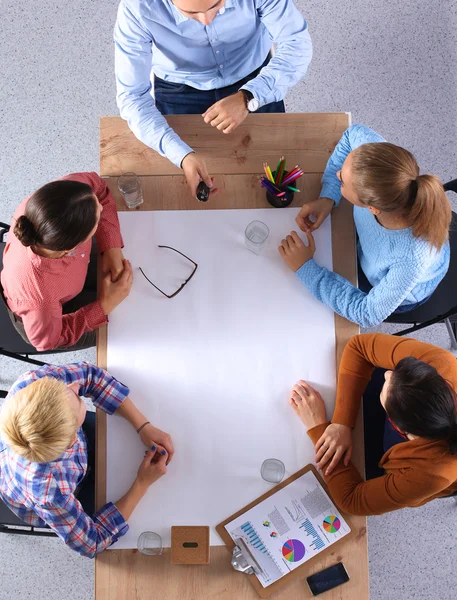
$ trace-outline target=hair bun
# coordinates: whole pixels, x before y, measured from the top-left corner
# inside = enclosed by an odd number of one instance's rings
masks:
[[[38,243],[38,238],[37,233],[32,223],[26,216],[22,215],[17,219],[16,224],[14,228],[14,234],[25,247],[39,244]]]

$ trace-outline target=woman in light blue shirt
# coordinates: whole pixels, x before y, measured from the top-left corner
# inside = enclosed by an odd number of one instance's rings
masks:
[[[448,235],[452,214],[451,207],[438,177],[431,175],[419,175],[419,168],[412,154],[402,148],[386,142],[379,134],[361,125],[353,125],[346,130],[328,162],[322,181],[323,185],[319,199],[304,205],[297,217],[297,225],[308,235],[309,245],[305,245],[294,231],[282,243],[278,250],[286,263],[316,298],[328,305],[336,312],[363,327],[371,327],[383,322],[392,312],[405,312],[424,302],[434,291],[448,270],[450,253]],[[368,281],[358,289],[343,277],[318,265],[314,258],[314,241],[311,232],[319,227],[335,205],[339,203],[341,195],[354,205],[354,217],[358,238],[357,250],[359,266]]]

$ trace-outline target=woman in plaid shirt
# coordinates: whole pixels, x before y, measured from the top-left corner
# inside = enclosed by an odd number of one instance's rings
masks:
[[[68,546],[82,555],[91,558],[111,545],[128,530],[127,520],[151,484],[167,472],[167,466],[174,453],[171,437],[150,424],[128,397],[129,389],[102,369],[88,363],[80,363],[64,366],[47,365],[35,371],[27,372],[16,381],[4,402],[0,416],[0,498],[15,514],[29,525],[37,527],[50,526]],[[89,397],[97,408],[109,414],[116,412],[128,420],[138,432],[147,449],[133,484],[124,496],[115,502],[109,502],[95,512],[90,507],[88,513],[80,502],[88,468],[88,446],[93,446],[93,440],[88,440],[82,426],[86,418],[86,406],[81,396]],[[93,505],[93,488],[92,497],[86,506]]]

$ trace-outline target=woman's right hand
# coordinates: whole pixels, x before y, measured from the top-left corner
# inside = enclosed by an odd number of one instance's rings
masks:
[[[351,458],[353,445],[352,430],[350,427],[340,424],[330,424],[315,445],[316,456],[315,459],[318,467],[321,471],[330,460],[330,463],[325,471],[325,475],[330,475],[342,457],[344,456],[344,465],[347,466]]]
[[[168,453],[163,454],[158,451],[157,447],[154,447],[154,450],[147,450],[141,463],[137,473],[137,481],[144,487],[148,487],[154,483],[164,475],[167,473],[167,468],[166,464],[168,459]]]
[[[329,198],[318,198],[320,199],[304,204],[296,218],[297,224],[301,230],[305,232],[309,231],[313,231],[319,228],[322,223],[330,213],[334,205],[334,201]],[[315,217],[315,222],[310,219],[311,215]]]
[[[129,294],[132,286],[133,278],[133,271],[130,261],[123,259],[123,271],[117,279],[116,281],[112,281],[112,276],[110,272],[105,275],[102,280],[100,295],[99,299],[101,307],[106,315],[112,312]]]

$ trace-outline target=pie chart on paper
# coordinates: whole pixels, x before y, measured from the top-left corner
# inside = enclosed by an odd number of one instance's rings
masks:
[[[284,558],[290,562],[299,562],[304,558],[305,554],[305,548],[304,544],[300,541],[295,539],[290,539],[285,542],[282,548],[282,553]]]
[[[334,515],[330,515],[324,519],[323,524],[324,529],[329,533],[335,533],[340,529],[341,523],[340,519]]]

